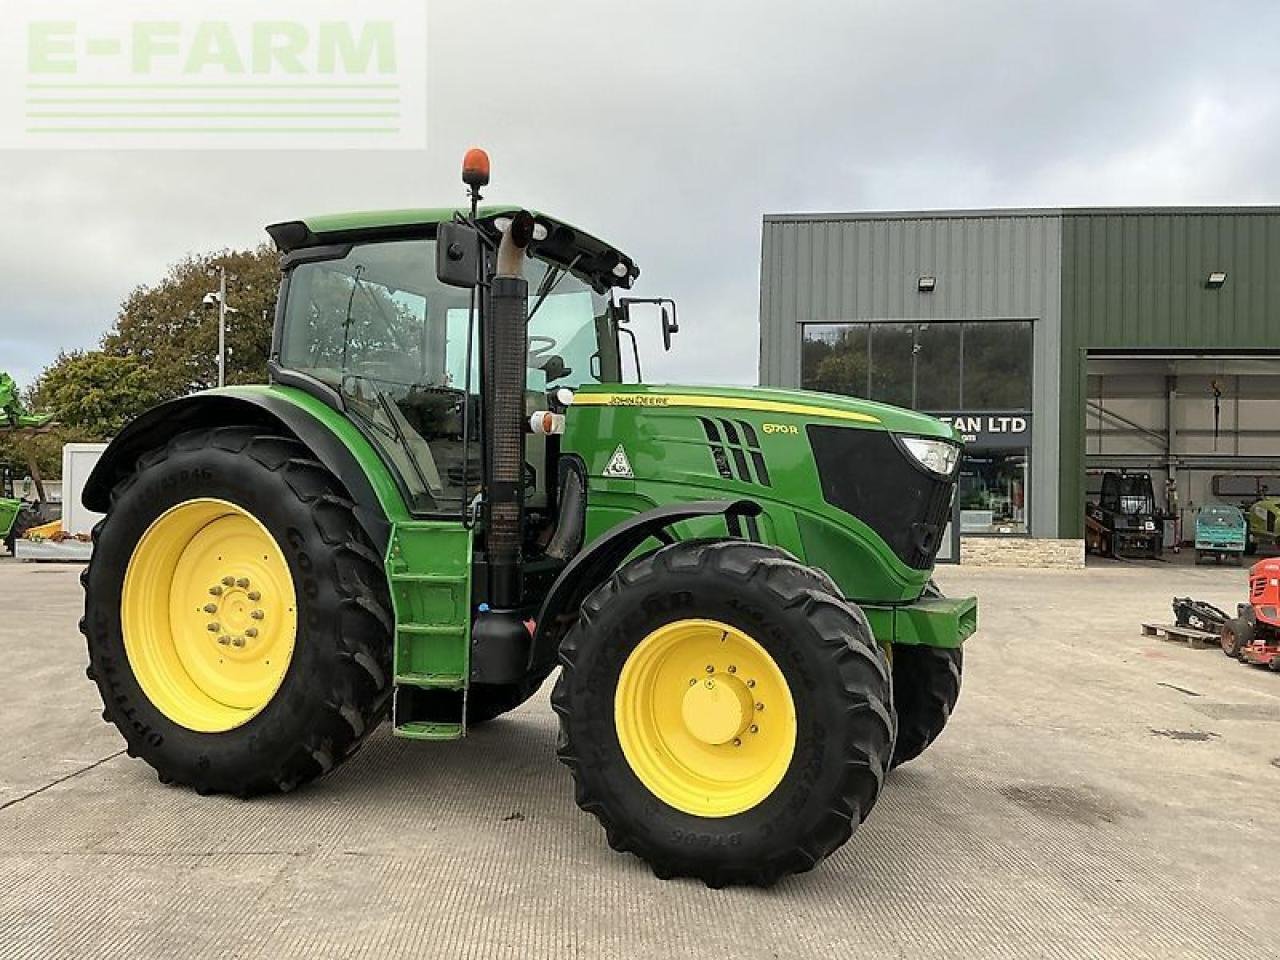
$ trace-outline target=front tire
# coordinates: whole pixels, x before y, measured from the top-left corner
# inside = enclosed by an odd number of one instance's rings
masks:
[[[187,784],[200,793],[226,792],[244,796],[288,790],[325,773],[351,755],[385,714],[390,688],[391,621],[385,575],[378,557],[355,519],[354,506],[334,477],[297,441],[242,427],[190,431],[139,458],[137,469],[114,489],[108,515],[96,530],[93,559],[82,578],[86,591],[86,614],[80,625],[88,644],[91,676],[104,702],[103,718],[118,726],[131,753],[151,764],[163,782]]]
[[[898,733],[891,766],[895,767],[918,757],[942,733],[960,695],[963,661],[962,648],[946,649],[920,645],[894,645],[893,650],[893,676],[894,698],[898,721]]]
[[[784,875],[808,870],[845,842],[868,814],[881,789],[893,744],[892,692],[885,658],[861,611],[820,588],[830,581],[777,550],[740,540],[678,542],[623,567],[588,598],[560,650],[561,672],[551,700],[560,720],[559,758],[573,771],[578,805],[601,820],[612,848],[637,854],[661,877],[691,876],[715,888],[730,884],[771,884]]]

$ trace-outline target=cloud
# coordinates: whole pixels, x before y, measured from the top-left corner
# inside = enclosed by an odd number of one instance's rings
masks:
[[[1209,22],[1201,3],[922,2],[653,0],[628,5],[569,0],[539,6],[513,0],[435,0],[429,8],[429,150],[412,152],[9,153],[0,187],[0,364],[27,381],[62,348],[93,345],[132,286],[157,280],[169,263],[192,251],[257,243],[264,223],[314,212],[449,203],[463,198],[456,171],[465,147],[482,143],[494,158],[493,198],[535,205],[607,237],[632,253],[643,268],[640,293],[678,298],[682,330],[673,353],[646,359],[649,378],[752,383],[756,373],[760,221],[765,212],[985,206],[1265,202],[1280,199],[1279,81],[1271,42],[1280,27],[1280,9],[1268,2],[1236,3]]]

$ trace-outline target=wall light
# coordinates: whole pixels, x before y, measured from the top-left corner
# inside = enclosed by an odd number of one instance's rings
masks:
[[[1209,274],[1205,285],[1209,289],[1220,289],[1225,283],[1227,276],[1226,272],[1222,271],[1214,271]]]
[[[936,277],[927,275],[923,275],[918,278],[918,283],[917,287],[919,293],[930,293],[934,292],[936,285]]]

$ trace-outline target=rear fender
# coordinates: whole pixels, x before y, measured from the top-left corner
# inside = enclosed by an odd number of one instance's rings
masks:
[[[280,389],[233,389],[228,391],[201,393],[160,404],[135,419],[118,434],[99,459],[84,488],[82,500],[86,508],[104,514],[110,509],[112,488],[135,468],[139,457],[186,431],[223,426],[251,425],[279,431],[300,441],[341,483],[355,503],[355,517],[380,553],[385,553],[390,533],[388,513],[355,451],[326,424]],[[366,457],[376,457],[370,447]]]

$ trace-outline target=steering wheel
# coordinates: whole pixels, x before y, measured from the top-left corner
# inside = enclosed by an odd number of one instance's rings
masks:
[[[529,353],[531,357],[539,359],[548,354],[558,346],[558,341],[550,336],[531,335],[529,338]]]

